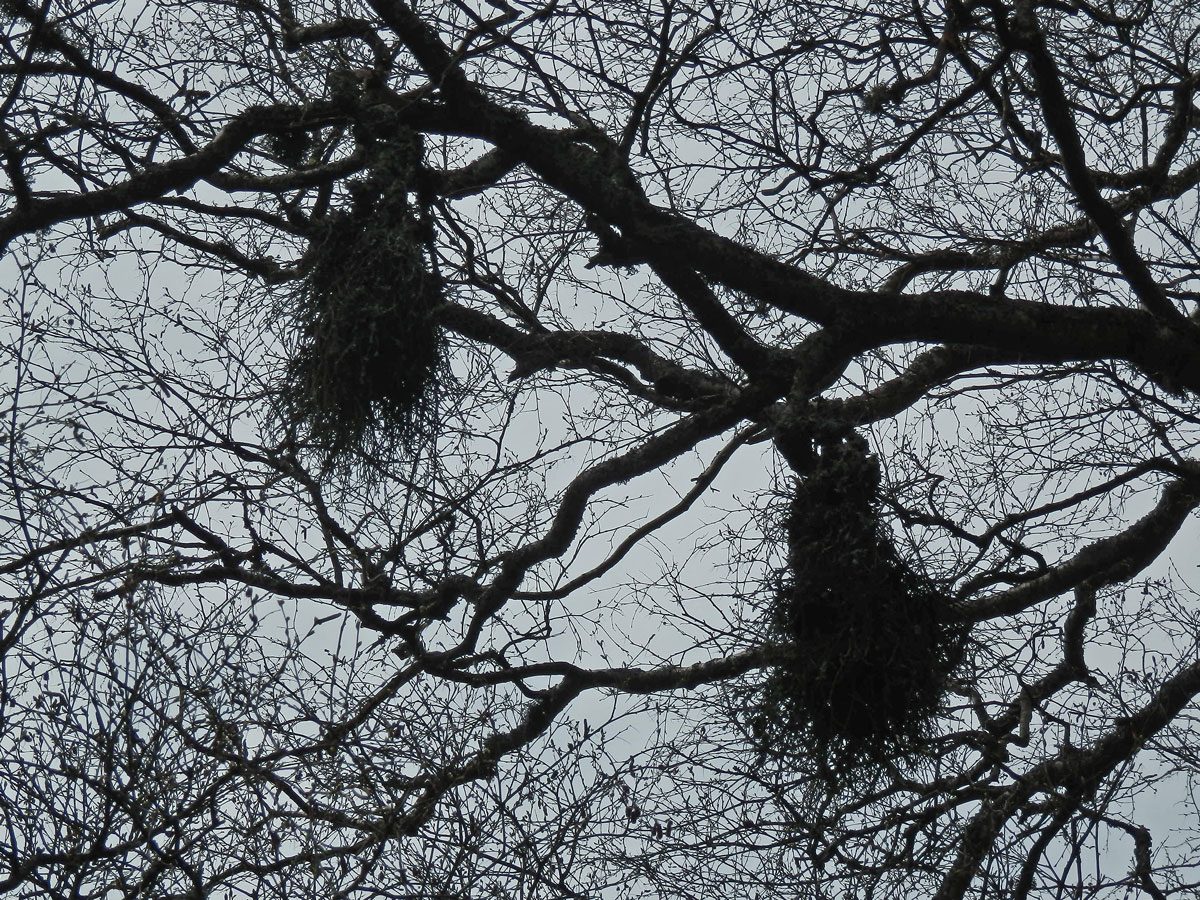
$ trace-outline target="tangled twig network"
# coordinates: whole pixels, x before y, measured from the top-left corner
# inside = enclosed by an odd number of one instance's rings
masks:
[[[955,620],[950,600],[900,557],[879,512],[880,471],[863,438],[852,434],[818,445],[810,471],[799,480],[787,520],[788,566],[770,603],[768,627],[774,638],[791,644],[795,651],[767,677],[754,704],[752,724],[764,752],[784,756],[798,752],[826,761],[835,777],[875,761],[913,755],[930,735],[950,677],[964,657],[965,628]]]
[[[419,141],[381,144],[377,163],[366,178],[353,184],[350,209],[333,213],[316,225],[304,262],[305,274],[290,304],[299,340],[287,369],[281,393],[285,420],[331,461],[344,459],[348,454],[397,441],[406,445],[430,432],[436,425],[436,391],[444,369],[441,335],[432,313],[442,298],[442,284],[426,257],[426,229],[408,197],[420,158]]]

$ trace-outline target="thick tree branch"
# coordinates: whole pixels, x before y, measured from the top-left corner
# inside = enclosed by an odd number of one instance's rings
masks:
[[[1082,801],[1092,797],[1102,781],[1118,767],[1134,757],[1147,741],[1172,722],[1200,691],[1200,662],[1193,662],[1165,681],[1154,697],[1130,718],[1118,720],[1114,728],[1089,748],[1082,749],[1067,745],[1051,758],[1036,766],[994,797],[986,801],[964,831],[959,852],[932,900],[959,900],[966,895],[983,859],[990,851],[1008,820],[1035,794],[1056,789]]]
[[[229,121],[211,141],[192,154],[156,165],[119,183],[92,191],[62,193],[38,199],[0,219],[0,254],[16,236],[47,228],[64,221],[99,216],[150,202],[172,191],[186,191],[199,181],[220,171],[256,136],[287,128],[302,119],[313,123],[344,118],[344,113],[334,105],[325,103],[305,107],[291,106],[256,107],[248,109]]]
[[[1006,591],[969,603],[963,610],[964,618],[976,622],[1018,613],[1042,601],[1058,595],[1086,582],[1095,588],[1128,580],[1158,558],[1200,502],[1200,484],[1194,476],[1167,483],[1154,510],[1121,533],[1092,543],[1075,555],[1039,577]]]
[[[1137,297],[1148,310],[1177,326],[1190,327],[1190,323],[1169,301],[1134,245],[1133,240],[1114,210],[1100,193],[1086,159],[1084,147],[1071,112],[1072,106],[1064,90],[1058,68],[1048,48],[1032,4],[1026,1],[1019,3],[1010,28],[1002,28],[1000,33],[1008,36],[1011,48],[1025,51],[1036,76],[1039,96],[1046,124],[1059,147],[1064,170],[1084,212],[1093,220],[1106,241],[1113,259],[1124,274]]]

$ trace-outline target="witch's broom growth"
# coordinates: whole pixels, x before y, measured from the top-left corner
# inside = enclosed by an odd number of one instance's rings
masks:
[[[393,443],[408,444],[433,429],[437,379],[443,368],[441,335],[432,313],[442,297],[442,285],[426,257],[427,227],[408,198],[420,160],[420,143],[413,138],[378,144],[378,158],[367,177],[351,185],[350,209],[332,213],[316,223],[302,265],[304,275],[291,301],[298,342],[284,376],[280,397],[285,420],[330,462],[345,459],[347,454]]]
[[[930,735],[951,675],[962,660],[966,629],[955,620],[950,600],[901,559],[879,514],[880,469],[861,438],[854,434],[820,445],[811,469],[798,483],[787,522],[788,565],[768,609],[770,636],[795,648],[787,660],[770,673],[752,703],[752,725],[762,751],[782,758],[798,753],[816,761],[836,778],[874,761],[915,755]]]

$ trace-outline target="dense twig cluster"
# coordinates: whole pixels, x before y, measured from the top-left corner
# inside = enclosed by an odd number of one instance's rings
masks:
[[[304,262],[306,273],[291,303],[300,339],[287,370],[280,397],[287,422],[300,430],[330,460],[343,458],[348,452],[395,438],[407,444],[433,429],[436,387],[442,366],[441,339],[432,313],[442,296],[442,283],[426,259],[425,228],[408,198],[419,157],[415,141],[383,144],[379,161],[366,178],[351,185],[351,209],[329,215],[316,226]]]
[[[777,639],[791,643],[795,653],[768,677],[756,703],[754,726],[766,753],[778,756],[798,752],[829,761],[831,773],[843,774],[867,762],[913,754],[931,729],[950,675],[962,659],[965,633],[953,618],[950,601],[899,556],[878,509],[879,468],[862,439],[855,435],[822,445],[811,470],[798,484],[787,523],[788,567],[769,609],[769,627]]]

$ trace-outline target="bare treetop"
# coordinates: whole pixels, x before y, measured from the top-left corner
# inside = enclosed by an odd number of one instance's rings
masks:
[[[181,3],[0,0],[0,228],[4,384],[0,638],[0,890],[20,897],[275,898],[971,898],[1191,896],[1200,880],[1200,809],[1195,801],[1200,629],[1192,547],[1200,495],[1200,63],[1200,18],[1192,3],[562,3],[237,0]]]

